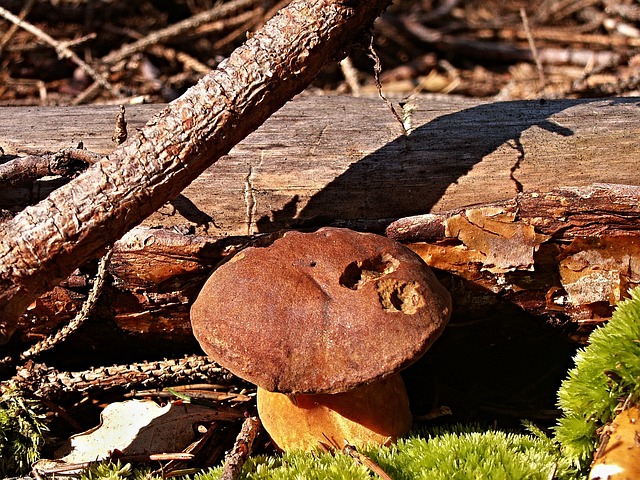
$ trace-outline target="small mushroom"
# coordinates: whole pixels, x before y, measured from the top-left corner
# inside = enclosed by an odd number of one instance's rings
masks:
[[[341,445],[345,439],[352,444],[385,443],[405,434],[412,423],[406,391],[398,373],[421,357],[442,332],[449,318],[451,307],[450,296],[419,256],[401,244],[382,236],[335,228],[324,228],[312,233],[288,232],[268,247],[249,247],[218,268],[206,282],[191,310],[191,319],[194,333],[204,351],[235,374],[258,386],[258,410],[264,426],[280,449],[313,449],[321,442]]]

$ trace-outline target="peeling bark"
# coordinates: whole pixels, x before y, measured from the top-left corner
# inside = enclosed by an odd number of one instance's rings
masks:
[[[352,2],[331,0],[293,2],[183,96],[153,118],[137,134],[72,181],[35,206],[28,208],[0,227],[0,308],[3,314],[0,324],[0,342],[6,342],[14,330],[17,318],[33,300],[70,274],[80,264],[99,255],[104,247],[112,243],[172,198],[208,167],[306,86],[326,63],[340,58],[346,46],[364,32],[389,2],[385,0],[370,2]]]
[[[522,193],[513,200],[451,211],[405,218],[392,223],[387,229],[388,236],[406,243],[430,265],[447,273],[446,280],[454,298],[454,310],[475,314],[483,307],[488,308],[499,299],[513,304],[534,315],[582,323],[609,317],[615,304],[627,296],[628,290],[640,284],[640,186],[596,184],[588,187],[559,188],[547,193]]]

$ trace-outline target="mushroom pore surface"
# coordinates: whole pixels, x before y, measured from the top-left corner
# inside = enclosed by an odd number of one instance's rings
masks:
[[[450,296],[419,256],[401,244],[382,236],[336,228],[324,228],[312,233],[288,232],[268,247],[249,247],[221,266],[210,276],[192,307],[191,316],[194,334],[206,353],[235,374],[269,391],[288,393],[338,393],[387,377],[416,361],[438,337],[448,321],[451,307]]]

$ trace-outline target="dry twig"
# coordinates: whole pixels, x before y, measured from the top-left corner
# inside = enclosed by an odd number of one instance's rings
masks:
[[[100,260],[94,284],[80,312],[66,325],[53,335],[37,343],[20,355],[20,360],[24,361],[30,358],[53,348],[54,346],[63,341],[72,333],[78,329],[89,317],[93,311],[102,292],[104,286],[107,273],[107,267],[113,252],[113,248],[111,246]]]
[[[36,155],[30,155],[16,158],[0,165],[0,184],[14,186],[27,185],[42,177],[52,175],[59,175],[65,177],[72,177],[85,170],[88,165],[96,163],[102,156],[80,148],[72,148],[70,149],[64,149],[52,154]]]
[[[121,95],[116,88],[112,86],[106,78],[76,55],[68,46],[70,42],[61,42],[56,40],[49,35],[30,23],[21,19],[2,7],[0,7],[0,15],[9,21],[32,34],[38,38],[51,46],[55,49],[57,54],[60,59],[68,58],[76,64],[97,82],[115,96],[117,97]]]
[[[221,480],[234,480],[239,477],[245,462],[251,453],[255,439],[260,431],[261,423],[257,416],[249,416],[244,421],[240,432],[237,437],[233,448],[230,453],[226,456],[222,473],[220,477]]]
[[[115,388],[142,389],[155,388],[166,385],[213,381],[228,384],[242,382],[206,356],[190,356],[180,359],[174,359],[152,362],[133,363],[129,365],[119,365],[107,367],[99,367],[79,372],[59,372],[53,368],[30,362],[17,369],[17,374],[12,379],[15,383],[32,392],[39,397],[47,399],[74,392],[88,393],[98,391],[104,392]]]
[[[2,55],[2,52],[5,46],[10,40],[19,28],[19,24],[13,23],[9,29],[5,33],[0,40],[0,55]],[[31,10],[36,0],[27,0],[20,12],[18,16],[19,20],[23,21]]]
[[[520,8],[520,14],[523,25],[524,30],[526,34],[528,43],[535,63],[538,74],[539,80],[543,90],[547,82],[546,81],[543,68],[535,43],[529,24],[529,23],[525,8]]]
[[[112,65],[136,53],[143,51],[152,46],[186,34],[205,24],[213,22],[233,15],[240,11],[251,7],[259,2],[256,0],[231,0],[233,1],[217,4],[210,9],[188,18],[184,20],[154,32],[131,44],[125,45],[117,50],[110,53],[101,59],[103,63]]]
[[[357,449],[352,445],[350,445],[345,439],[345,444],[342,450],[343,453],[351,457],[358,463],[366,467],[381,478],[383,480],[392,480],[392,478],[377,464],[367,456],[357,451]]]

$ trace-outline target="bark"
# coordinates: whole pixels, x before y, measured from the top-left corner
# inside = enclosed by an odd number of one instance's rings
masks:
[[[254,442],[261,429],[261,422],[257,416],[251,416],[246,418],[237,437],[233,448],[225,458],[223,469],[220,478],[222,480],[234,480],[239,478],[244,464],[251,454]]]
[[[77,266],[94,257],[170,199],[174,198],[195,178],[309,84],[323,65],[340,57],[345,47],[365,31],[388,2],[384,0],[353,3],[329,0],[295,1],[268,23],[214,71],[150,121],[137,134],[64,187],[57,190],[37,205],[26,209],[13,219],[3,224],[0,240],[0,305],[3,315],[0,325],[0,341],[7,341],[15,328],[17,318],[33,300],[70,274]]]
[[[628,296],[628,291],[640,284],[640,186],[598,184],[587,187],[561,188],[545,193],[526,193],[508,201],[401,219],[386,228],[389,236],[405,243],[416,252],[430,265],[447,273],[445,280],[458,304],[454,307],[458,315],[477,318],[482,310],[488,310],[500,302],[507,302],[531,314],[562,323],[569,320],[579,324],[603,321],[610,316],[616,303]]]

